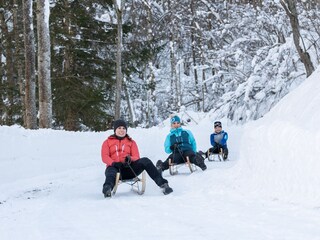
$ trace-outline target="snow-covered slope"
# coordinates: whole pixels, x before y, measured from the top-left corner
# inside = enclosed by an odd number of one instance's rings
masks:
[[[256,191],[272,198],[286,201],[294,203],[307,204],[318,207],[320,206],[320,189],[314,186],[320,186],[320,163],[319,159],[320,153],[320,149],[319,145],[320,139],[320,67],[302,85],[289,94],[264,117],[257,121],[247,124],[243,131],[243,136],[240,143],[241,147],[240,156],[240,160],[238,166],[237,181],[242,186],[239,188],[247,188],[251,191]]]

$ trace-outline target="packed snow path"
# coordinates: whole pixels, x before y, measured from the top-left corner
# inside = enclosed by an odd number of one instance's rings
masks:
[[[100,147],[103,140],[110,133],[73,133],[47,130],[29,131],[17,128],[0,127],[2,138],[6,137],[6,142],[20,147],[18,152],[8,148],[2,148],[0,186],[0,240],[55,240],[59,239],[68,240],[101,240],[118,238],[139,239],[207,239],[280,240],[320,239],[319,221],[320,217],[320,208],[313,207],[267,198],[261,198],[259,194],[251,193],[239,186],[234,175],[239,173],[236,169],[239,162],[240,151],[239,144],[243,129],[230,127],[230,162],[206,162],[208,168],[204,173],[199,169],[191,175],[186,167],[179,168],[180,175],[172,176],[167,171],[163,173],[175,192],[165,197],[148,176],[146,193],[140,196],[130,191],[129,186],[121,185],[115,197],[111,199],[104,199],[100,189],[104,179],[104,167],[100,159]],[[129,133],[137,140],[142,155],[150,157],[155,163],[158,155],[162,159],[166,156],[162,148],[167,128],[153,128],[148,130],[142,129],[130,129]],[[199,130],[200,126],[190,127],[196,134],[199,149],[208,147],[208,134]],[[249,183],[251,176],[247,176]]]

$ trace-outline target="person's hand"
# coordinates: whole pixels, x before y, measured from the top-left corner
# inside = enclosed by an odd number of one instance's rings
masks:
[[[112,166],[118,169],[121,169],[123,167],[123,163],[121,162],[114,162],[113,161]]]
[[[170,146],[170,148],[173,152],[179,145],[179,143],[174,143],[174,144]]]
[[[216,143],[216,147],[220,150],[222,147],[222,145],[218,143]]]
[[[131,157],[132,156],[128,155],[125,157],[125,161],[126,165],[130,165],[131,161]]]

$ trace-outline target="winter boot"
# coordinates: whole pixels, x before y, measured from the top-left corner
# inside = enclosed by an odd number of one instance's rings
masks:
[[[173,193],[173,189],[167,184],[169,183],[163,183],[165,184],[161,185],[161,187],[163,190],[163,194],[166,195],[171,193],[172,191]]]
[[[228,150],[226,147],[223,151],[223,159],[226,160],[228,159]]]
[[[158,160],[156,164],[156,167],[161,176],[162,176],[162,164],[163,164],[162,160]]]
[[[196,162],[197,164],[195,165],[199,166],[204,172],[207,168],[207,167],[204,162],[204,158],[200,155],[196,156]]]
[[[198,154],[202,155],[200,156],[203,157],[205,160],[208,156],[207,155],[207,152],[204,152],[200,150],[199,152],[198,150]]]
[[[102,190],[103,193],[105,198],[110,197],[111,197],[111,194],[112,190],[111,186],[107,185],[106,184],[103,188],[103,192]]]

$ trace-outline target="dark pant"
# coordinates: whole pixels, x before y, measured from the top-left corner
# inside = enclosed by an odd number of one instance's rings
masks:
[[[206,157],[209,157],[207,156],[209,151],[210,154],[211,153],[220,153],[222,147],[222,152],[228,151],[228,148],[226,147],[216,145],[213,147],[208,149],[207,154],[206,152]]]
[[[216,154],[220,153],[222,147],[222,152],[224,155],[228,155],[228,148],[226,146],[216,145],[213,147],[209,148],[205,154],[206,155],[206,159],[210,154]]]
[[[130,163],[130,167],[128,166],[121,167],[120,169],[116,168],[112,166],[108,166],[105,171],[105,175],[106,177],[105,182],[103,186],[105,189],[105,186],[110,186],[112,189],[114,186],[117,172],[120,172],[120,179],[124,180],[129,179],[131,179],[139,175],[140,175],[145,169],[148,174],[158,186],[160,186],[168,182],[167,180],[163,178],[149,158],[144,157]]]
[[[191,150],[188,150],[182,151],[179,149],[175,149],[175,151],[171,154],[168,157],[162,164],[162,171],[169,169],[169,159],[171,159],[174,164],[182,164],[186,162],[186,157],[189,157],[190,162],[198,166],[202,167],[201,164],[201,159],[197,159],[202,157],[200,156],[199,156]]]

